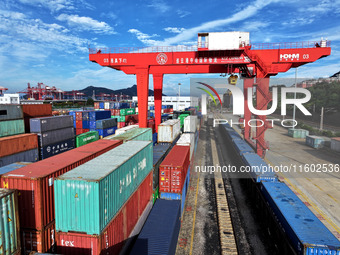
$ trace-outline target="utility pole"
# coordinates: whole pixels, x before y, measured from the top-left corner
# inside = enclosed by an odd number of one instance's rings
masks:
[[[295,73],[295,89],[297,86],[297,69],[298,69],[296,66]],[[294,103],[293,109],[293,118],[295,124],[295,117],[296,107]],[[296,101],[296,92],[294,92],[294,102]],[[295,129],[295,125],[294,124],[293,129]]]
[[[323,130],[323,125],[324,111],[324,107],[322,107],[321,109],[321,113],[320,117],[321,115],[320,122],[320,130]]]

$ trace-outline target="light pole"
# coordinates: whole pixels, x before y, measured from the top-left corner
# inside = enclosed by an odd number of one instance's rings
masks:
[[[293,109],[293,119],[294,121],[293,126],[294,124],[293,129],[295,129],[295,124],[294,126],[295,120],[295,115],[296,107],[294,103]],[[296,66],[295,73],[295,89],[297,86],[297,69],[298,69]],[[294,93],[294,102],[296,101],[296,90]]]
[[[179,88],[178,97],[177,110],[179,110],[180,94],[180,89],[181,83],[178,83]]]

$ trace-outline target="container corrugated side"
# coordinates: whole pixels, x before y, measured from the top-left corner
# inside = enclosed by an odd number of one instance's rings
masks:
[[[4,166],[17,162],[35,162],[39,160],[39,153],[38,148],[30,150],[21,152],[3,157],[0,158],[0,167]]]
[[[0,175],[7,173],[14,170],[25,166],[32,163],[28,162],[15,162],[17,163],[13,163],[2,167],[0,167]]]
[[[167,142],[172,143],[180,133],[180,121],[178,120],[169,120],[165,122],[160,124],[158,127],[158,143],[165,142]]]
[[[24,104],[22,106],[24,117],[28,117],[33,118],[31,117],[47,116],[51,116],[52,114],[52,105],[50,104]]]
[[[0,137],[10,136],[24,133],[25,132],[24,121],[23,119],[20,119],[16,120],[12,120],[4,121],[0,121]]]
[[[261,191],[271,209],[279,223],[285,231],[286,234],[295,250],[300,252],[297,254],[338,254],[340,251],[340,242],[297,196],[285,183],[277,182],[265,182],[261,184]]]
[[[183,146],[189,146],[190,148],[190,155],[189,160],[191,161],[195,146],[195,134],[193,133],[185,133],[181,135],[179,139],[176,143],[176,145]]]
[[[110,254],[119,254],[120,251],[124,243],[128,238],[151,198],[152,192],[152,172],[150,172],[137,189],[129,198],[116,215],[101,233],[100,235],[88,235],[80,233],[70,232],[56,232],[57,248],[57,252],[66,255],[80,255],[89,254],[93,255]]]
[[[104,110],[106,111],[93,111],[89,112],[89,119],[90,121],[94,121],[103,119],[107,119],[111,117],[111,112],[108,110]]]
[[[17,153],[33,149],[38,148],[38,144],[37,135],[35,134],[21,134],[19,135],[4,137],[0,138],[0,158],[6,156]]]
[[[338,137],[336,138],[332,138],[331,141],[331,148],[332,150],[340,152],[340,138]]]
[[[94,128],[99,129],[105,129],[115,127],[117,127],[117,119],[115,118],[108,118],[110,119],[97,120],[96,123],[96,127]]]
[[[155,144],[153,147],[153,166],[154,170],[153,187],[154,189],[158,188],[159,184],[159,167],[161,163],[168,154],[171,148],[171,144],[169,143],[165,143],[163,144]]]
[[[49,117],[31,118],[30,121],[30,129],[31,133],[40,133],[53,130],[66,128],[69,127],[73,127],[73,117],[70,115],[66,115],[62,116],[55,116]]]
[[[53,180],[57,177],[65,173],[118,146],[122,143],[121,141],[107,140],[100,140],[52,157],[15,170],[2,175],[1,178],[1,187],[3,188],[18,189],[21,195],[18,197],[20,226],[27,229],[35,229],[39,231],[43,230],[46,225],[53,221],[55,217]]]
[[[129,130],[124,133],[117,135],[109,136],[104,139],[122,140],[125,142],[133,140],[140,141],[152,141],[152,132],[151,128],[136,128]]]
[[[112,128],[100,129],[96,129],[97,133],[98,131],[99,136],[101,139],[108,136],[115,134],[115,132],[117,129],[117,127],[110,127]]]
[[[168,200],[158,199],[155,203],[134,245],[130,254],[131,255],[158,254],[171,255],[175,254],[175,253],[180,226],[180,220],[181,202],[177,200]]]
[[[20,250],[19,225],[18,213],[17,194],[16,190],[0,189],[0,231],[1,235],[0,242],[0,254],[14,254]]]
[[[23,114],[22,107],[21,105],[7,104],[0,104],[0,121],[9,120],[23,119]]]
[[[79,147],[90,143],[98,140],[99,139],[99,135],[97,131],[92,131],[88,132],[81,134],[77,136],[76,137],[76,147]]]
[[[63,141],[48,145],[40,148],[40,160],[45,159],[59,154],[75,148],[75,139],[71,138]]]
[[[245,164],[248,166],[249,174],[254,181],[257,182],[266,181],[270,182],[274,182],[278,180],[276,175],[275,173],[261,157],[254,153],[246,153],[242,155],[242,158]]]
[[[190,132],[195,133],[197,128],[197,122],[198,124],[197,117],[198,116],[187,116],[184,120],[184,132]]]
[[[241,140],[235,139],[234,141],[233,139],[233,144],[238,154],[241,156],[245,153],[254,153],[254,151],[250,145],[248,145],[248,144],[245,140]]]
[[[74,129],[73,127],[69,127],[67,128],[49,131],[42,133],[38,133],[39,141],[39,145],[42,147],[55,143],[65,140],[74,138],[75,137],[74,133]]]
[[[55,246],[56,242],[55,231],[55,224],[56,223],[52,222],[46,226],[43,230],[39,231],[32,229],[22,229],[22,227],[20,231],[21,239],[21,246],[22,254],[25,255],[31,255],[34,251],[44,253],[48,252],[53,254],[56,248]]]
[[[139,185],[152,169],[152,142],[144,141],[129,141],[93,160],[59,177],[55,181],[55,189],[56,227],[57,231],[67,232],[72,231],[83,232],[89,234],[95,234],[99,235],[106,226]]]

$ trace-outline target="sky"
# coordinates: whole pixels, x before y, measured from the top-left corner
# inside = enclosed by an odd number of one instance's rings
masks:
[[[135,47],[185,45],[197,45],[197,33],[202,32],[249,31],[251,43],[278,42],[319,41],[322,37],[331,41],[332,52],[331,56],[298,68],[298,77],[314,78],[331,76],[340,70],[340,0],[331,1],[325,0],[318,1],[312,0],[272,0],[230,1],[214,0],[201,1],[185,0],[150,0],[146,1],[136,0],[119,1],[69,0],[1,0],[0,5],[0,85],[9,88],[9,92],[19,92],[26,88],[28,82],[35,86],[39,82],[65,90],[77,90],[90,86],[106,87],[112,89],[126,88],[136,84],[136,77],[90,62],[88,55],[88,48],[109,47]],[[163,92],[168,95],[175,95],[178,90],[178,83],[181,83],[181,96],[189,93],[190,78],[205,77],[209,78],[220,77],[216,74],[191,75],[164,75]],[[278,77],[294,77],[296,71],[292,69]],[[152,79],[150,79],[150,87],[152,90]]]

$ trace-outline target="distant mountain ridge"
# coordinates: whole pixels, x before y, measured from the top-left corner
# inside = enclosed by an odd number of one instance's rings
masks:
[[[137,96],[137,85],[133,85],[132,87],[122,89],[114,90],[103,87],[100,87],[90,86],[78,91],[83,93],[87,96],[85,97],[92,97],[93,95],[93,90],[95,94],[95,95],[99,95],[103,93],[105,94],[109,94],[122,95],[120,94],[131,96],[129,97]],[[149,90],[149,96],[154,96],[154,91],[150,89]],[[167,96],[165,95],[163,94],[163,96]]]

